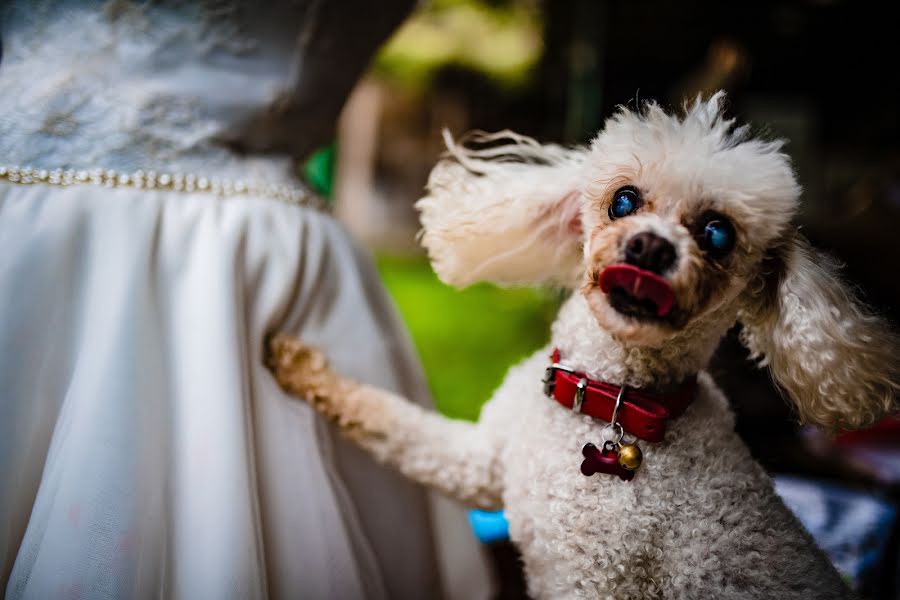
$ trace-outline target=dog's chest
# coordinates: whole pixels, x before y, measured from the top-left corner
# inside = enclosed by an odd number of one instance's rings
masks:
[[[647,478],[639,469],[633,481],[625,481],[612,474],[583,475],[580,468],[583,460],[582,448],[589,442],[600,448],[610,433],[603,422],[573,413],[544,396],[538,385],[519,400],[519,411],[510,427],[504,459],[504,470],[508,495],[505,504],[514,528],[521,524],[523,534],[545,528],[555,536],[565,537],[567,530],[589,531],[598,535],[613,531],[609,523],[618,513],[635,508],[636,488],[644,489],[658,477]],[[642,444],[649,460],[654,456],[654,449]]]
[[[690,537],[692,528],[684,519],[673,520],[673,510],[700,521],[709,503],[702,500],[707,491],[703,470],[714,469],[720,473],[728,472],[737,455],[724,451],[718,431],[726,431],[724,414],[703,401],[690,408],[683,421],[674,423],[665,441],[659,444],[637,441],[644,453],[644,461],[631,482],[610,474],[583,475],[580,469],[584,444],[602,445],[606,423],[574,413],[544,396],[539,385],[524,381],[517,396],[506,411],[509,416],[504,454],[504,503],[513,540],[519,544],[530,572],[564,561],[584,565],[585,571],[570,574],[582,586],[604,588],[602,579],[624,566],[641,571],[650,580],[662,576],[664,548],[676,547]],[[718,445],[719,453],[708,450]]]

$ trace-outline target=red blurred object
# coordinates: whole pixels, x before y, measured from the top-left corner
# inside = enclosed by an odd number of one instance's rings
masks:
[[[900,415],[893,415],[883,419],[867,429],[851,431],[845,431],[839,434],[834,440],[835,444],[840,446],[867,445],[889,445],[900,446]]]

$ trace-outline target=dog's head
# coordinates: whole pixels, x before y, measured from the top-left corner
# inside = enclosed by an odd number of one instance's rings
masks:
[[[732,121],[721,119],[719,94],[707,103],[698,102],[681,118],[668,115],[654,104],[647,105],[641,115],[625,110],[612,117],[592,145],[585,168],[586,180],[582,187],[585,279],[582,289],[599,323],[616,337],[626,342],[659,346],[685,327],[700,324],[706,315],[730,308],[737,315],[736,299],[760,271],[765,253],[779,240],[783,239],[795,212],[800,192],[787,157],[781,152],[781,143],[750,139],[745,128],[735,128]]]
[[[507,284],[555,283],[582,290],[598,324],[623,344],[662,346],[688,329],[721,331],[723,323],[743,322],[745,343],[770,365],[775,379],[796,401],[801,418],[828,426],[857,426],[871,421],[890,409],[899,384],[896,342],[879,321],[865,312],[839,280],[831,261],[815,253],[791,225],[801,192],[781,142],[760,140],[722,116],[722,93],[705,102],[699,99],[680,116],[671,116],[651,102],[639,112],[623,109],[613,116],[589,148],[567,149],[508,133],[475,136],[476,148],[458,146],[448,137],[449,156],[436,167],[429,181],[429,195],[418,202],[423,224],[422,240],[441,279],[456,286],[484,280]]]

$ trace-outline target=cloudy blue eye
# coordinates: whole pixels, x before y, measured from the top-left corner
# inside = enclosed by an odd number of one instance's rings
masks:
[[[628,215],[636,211],[640,204],[640,198],[636,190],[630,187],[625,187],[616,191],[614,195],[608,211],[609,217],[614,220]]]
[[[727,218],[717,213],[711,213],[702,218],[698,230],[698,244],[707,254],[715,258],[723,257],[732,251],[735,245],[736,233],[733,225]]]

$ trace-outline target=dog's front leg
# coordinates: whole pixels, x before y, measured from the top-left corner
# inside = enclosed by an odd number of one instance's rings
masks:
[[[320,413],[336,424],[344,435],[368,451],[379,460],[392,465],[406,476],[422,484],[436,489],[467,504],[488,509],[496,509],[500,507],[501,481],[496,467],[497,439],[477,424],[453,420],[423,409],[391,393],[344,378],[331,370],[324,356],[318,351],[288,336],[280,335],[270,340],[268,363],[281,387],[288,392],[307,401]]]

